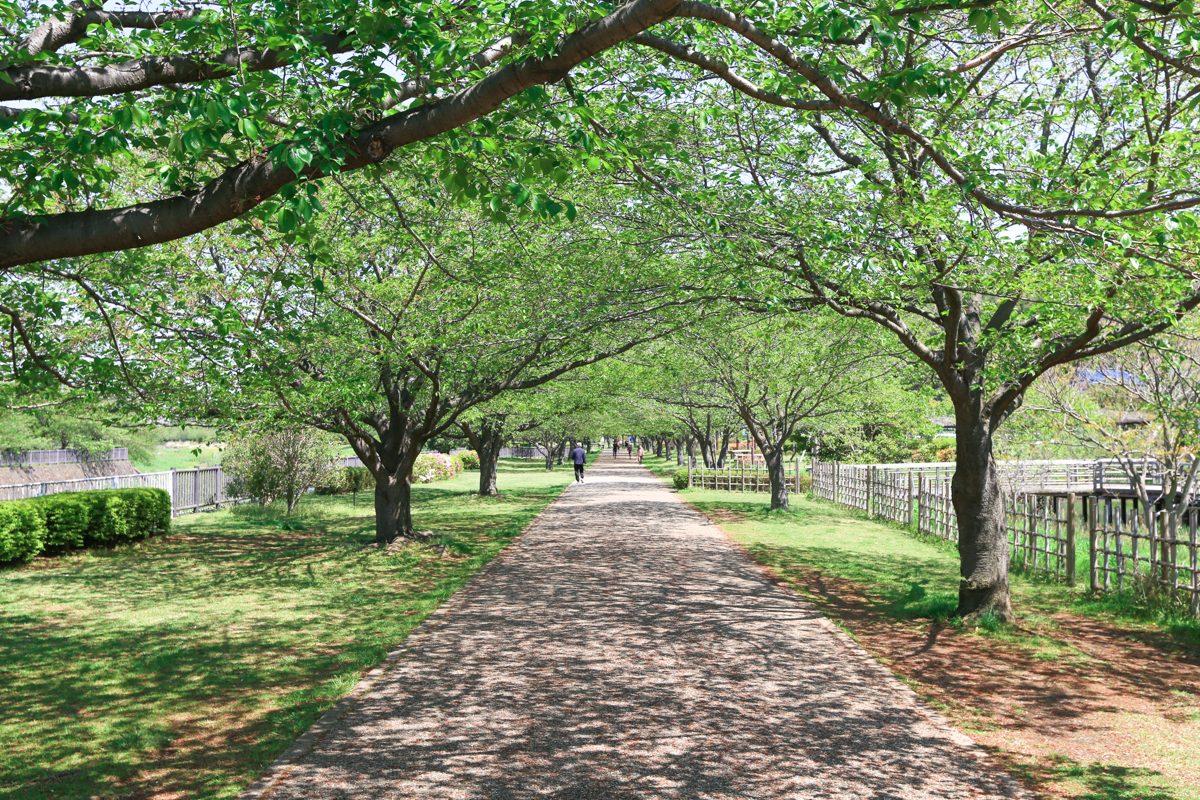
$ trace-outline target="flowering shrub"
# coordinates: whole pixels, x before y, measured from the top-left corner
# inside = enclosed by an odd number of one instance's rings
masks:
[[[465,450],[454,455],[462,462],[464,469],[471,470],[475,470],[480,468],[480,459],[475,450]]]
[[[457,458],[448,455],[437,453],[422,453],[417,458],[413,468],[413,482],[428,483],[452,478],[460,474],[463,468],[462,461]]]

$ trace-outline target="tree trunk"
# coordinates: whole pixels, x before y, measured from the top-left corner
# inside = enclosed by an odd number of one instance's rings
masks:
[[[479,495],[484,496],[498,496],[497,481],[497,469],[498,459],[506,438],[504,431],[505,418],[502,416],[497,418],[487,417],[479,422],[477,431],[465,424],[461,426],[468,437],[479,458]]]
[[[388,544],[398,536],[412,537],[414,532],[411,514],[411,480],[409,476],[399,477],[385,472],[376,476],[375,500],[376,522],[376,531],[375,542],[382,544]]]
[[[682,441],[679,439],[674,439],[677,466],[682,466],[684,463],[684,447]]]
[[[715,465],[718,468],[723,468],[728,454],[731,431],[727,429],[722,431],[721,440],[720,452]]]
[[[789,500],[786,483],[786,464],[783,457],[783,447],[771,449],[769,454],[764,451],[763,455],[768,471],[771,488],[771,510],[790,511]]]
[[[953,502],[959,531],[960,581],[958,616],[973,617],[990,612],[1006,621],[1013,620],[1009,588],[1009,547],[1006,534],[1003,494],[992,450],[992,432],[989,420],[971,403],[964,403],[956,412],[956,470],[952,485]]]

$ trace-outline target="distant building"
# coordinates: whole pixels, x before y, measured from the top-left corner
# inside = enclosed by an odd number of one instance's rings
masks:
[[[1116,416],[1115,421],[1119,428],[1123,430],[1130,430],[1148,425],[1151,421],[1151,417],[1141,412],[1122,412]]]
[[[939,416],[931,418],[931,422],[940,429],[935,435],[935,438],[940,437],[950,437],[952,438],[956,436],[956,418],[953,416]]]

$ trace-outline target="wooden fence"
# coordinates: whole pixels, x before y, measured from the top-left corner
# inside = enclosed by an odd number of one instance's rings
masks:
[[[169,492],[172,504],[172,516],[202,511],[240,502],[243,498],[229,496],[226,476],[221,467],[211,467],[117,476],[112,476],[0,486],[0,500],[18,500],[60,493],[129,488],[157,488]]]
[[[769,474],[764,465],[742,462],[729,467],[713,468],[689,462],[688,471],[688,487],[704,488],[739,492],[770,493],[771,489]],[[785,485],[788,492],[795,492],[799,480],[800,468],[798,459],[792,469],[785,471]]]
[[[1200,507],[1188,507],[1178,520],[1155,508],[1139,510],[1137,501],[1128,498],[1092,497],[1087,500],[1087,518],[1090,586],[1094,591],[1148,593],[1159,591],[1168,592],[1174,600],[1183,602],[1193,615],[1200,615],[1200,577],[1198,531],[1200,524]]]
[[[1099,592],[1165,592],[1200,616],[1200,507],[1189,507],[1177,523],[1161,510],[1140,508],[1136,498],[1064,493],[1004,493],[1005,525],[1012,563],[1019,568],[1049,574],[1072,585],[1086,572],[1091,590]],[[884,470],[872,466],[819,463],[812,466],[812,492],[815,497],[910,527],[923,534],[957,543],[958,531],[950,477]]]

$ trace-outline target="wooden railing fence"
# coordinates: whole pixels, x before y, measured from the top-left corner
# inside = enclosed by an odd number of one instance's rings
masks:
[[[1196,615],[1200,615],[1200,507],[1191,506],[1176,520],[1159,508],[1145,509],[1135,498],[1069,493],[1008,493],[1003,494],[1006,531],[1012,563],[1019,568],[1044,573],[1074,585],[1081,574],[1086,574],[1091,589],[1097,592],[1165,592]],[[813,497],[866,513],[868,517],[887,519],[926,535],[957,543],[958,533],[950,476],[916,470],[879,469],[877,465],[849,465],[832,462],[816,463],[811,467]]]
[[[771,491],[770,476],[764,464],[741,462],[731,466],[719,468],[706,467],[691,458],[688,467],[688,486],[693,487],[740,492],[767,493]],[[795,492],[799,481],[800,467],[798,459],[785,473],[785,485],[788,492]]]

